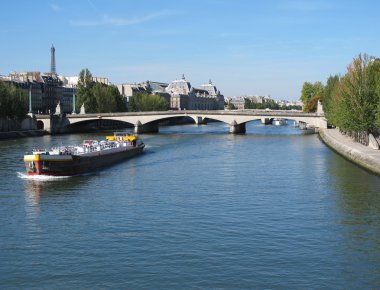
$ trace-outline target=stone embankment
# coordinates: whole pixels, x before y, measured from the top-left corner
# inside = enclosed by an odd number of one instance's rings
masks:
[[[335,151],[354,163],[376,174],[380,175],[380,150],[376,150],[353,141],[351,138],[340,133],[338,129],[319,129],[319,134],[323,142]]]

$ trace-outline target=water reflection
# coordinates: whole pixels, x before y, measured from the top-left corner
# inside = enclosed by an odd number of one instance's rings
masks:
[[[329,166],[330,186],[334,189],[337,207],[335,212],[340,212],[339,219],[335,221],[342,239],[340,251],[342,255],[344,272],[348,281],[352,280],[367,282],[372,281],[373,284],[378,284],[378,273],[380,271],[380,189],[378,181],[379,177],[355,166],[335,153],[330,151],[331,158],[328,158]],[[361,277],[357,276],[356,270],[353,266],[361,268]]]
[[[27,199],[28,204],[35,206],[40,204],[42,198],[48,198],[56,196],[62,197],[69,196],[79,193],[81,185],[85,183],[92,176],[73,176],[75,177],[51,178],[40,179],[36,178],[31,178],[25,179],[25,184],[24,188]],[[96,176],[96,173],[92,174]]]
[[[338,203],[345,214],[346,219],[344,222],[348,224],[367,223],[369,219],[378,223],[380,220],[380,194],[379,196],[380,189],[378,181],[379,177],[368,172],[362,169],[359,169],[348,161],[339,156],[335,153],[331,152],[331,158],[329,158],[329,168],[331,179],[331,184],[337,191],[339,199]]]

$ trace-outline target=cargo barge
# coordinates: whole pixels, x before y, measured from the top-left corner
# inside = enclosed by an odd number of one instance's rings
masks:
[[[142,153],[145,146],[141,139],[136,136],[118,132],[111,136],[107,136],[105,140],[100,141],[94,140],[83,140],[82,144],[67,146],[62,146],[48,150],[44,149],[34,149],[31,154],[24,155],[24,161],[26,168],[27,175],[69,176],[81,174],[97,170],[103,167],[109,166]]]

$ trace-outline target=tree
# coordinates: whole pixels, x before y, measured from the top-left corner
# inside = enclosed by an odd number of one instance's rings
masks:
[[[375,120],[375,124],[378,129],[380,128],[380,60],[376,58],[372,58],[370,67],[369,68],[370,72],[369,70],[372,86],[373,84],[373,89],[375,93],[377,100],[377,108]]]
[[[341,78],[337,75],[331,76],[330,74],[330,76],[327,80],[324,92],[323,103],[323,107],[326,119],[330,124],[334,124],[334,108],[335,108],[337,104],[335,99],[340,79]]]
[[[127,110],[121,96],[116,86],[112,85],[109,86],[100,84],[101,83],[96,83],[92,89],[93,94],[96,100],[97,108],[97,112],[123,112]]]
[[[99,83],[95,83],[92,79],[92,75],[90,71],[86,68],[81,70],[79,74],[78,83],[77,97],[76,107],[79,108],[84,104],[87,113],[95,113],[122,112],[126,111],[126,107],[124,102],[116,86],[112,85],[107,85]]]
[[[245,103],[244,108],[249,109],[265,109],[267,108],[273,110],[279,110],[280,108],[279,104],[275,101],[273,99],[269,99],[265,100],[261,103],[257,103],[253,101],[248,98],[245,98]]]
[[[232,102],[228,102],[227,106],[227,110],[236,110],[237,109],[233,103]]]
[[[28,101],[27,94],[23,91],[12,84],[10,84],[0,81],[0,118],[4,118],[19,119],[24,117],[28,112]]]
[[[265,110],[267,108],[274,110],[279,110],[280,108],[279,104],[273,100],[271,99],[268,100],[262,103],[263,108],[263,110],[265,106]]]
[[[91,90],[92,94],[93,95],[95,100],[94,105],[95,112],[103,113],[106,112],[110,112],[110,108],[112,105],[111,100],[105,95],[105,91],[100,83],[95,83]]]
[[[84,105],[85,111],[88,113],[93,113],[97,112],[97,102],[92,90],[93,89],[83,88],[78,88],[77,93],[78,98],[77,99],[77,103],[76,107],[79,108],[83,105]]]
[[[79,74],[78,83],[78,87],[81,88],[90,88],[92,87],[94,83],[92,79],[92,75],[88,68],[84,69],[82,69]]]
[[[337,115],[338,126],[349,132],[370,132],[373,128],[376,118],[378,99],[375,89],[376,86],[373,73],[371,75],[370,64],[370,60],[367,54],[361,55],[361,54],[348,66],[346,75],[342,79],[339,89],[338,96],[339,102],[338,117]]]
[[[6,118],[7,116],[7,112],[9,104],[9,94],[8,89],[5,83],[1,81],[0,82],[0,118]]]
[[[308,82],[304,82],[302,89],[301,94],[300,100],[305,104],[311,99],[314,94],[314,87],[312,83]]]
[[[317,108],[318,104],[318,100],[319,102],[321,99],[320,95],[315,95],[317,96],[313,96],[305,105],[304,103],[304,111],[307,112],[315,112]]]
[[[121,95],[118,89],[115,85],[110,85],[106,87],[107,92],[109,95],[114,101],[114,105],[115,105],[112,111],[115,112],[125,112],[127,108],[122,96]]]
[[[13,84],[9,89],[10,95],[10,108],[9,106],[10,111],[8,115],[10,118],[19,119],[24,118],[26,114],[27,114],[29,109],[28,102],[28,98],[26,93],[20,89],[16,88]]]
[[[162,96],[153,94],[143,93],[135,93],[130,99],[128,107],[129,111],[135,111],[133,112],[144,111],[164,111],[169,109],[169,105],[168,103]]]
[[[317,108],[318,99],[319,100],[323,100],[324,91],[324,87],[322,83],[318,81],[313,84],[309,82],[305,82],[303,85],[300,98],[304,105],[304,111],[309,112],[315,112]]]
[[[87,113],[95,113],[97,110],[96,100],[93,94],[92,89],[94,85],[94,83],[92,80],[92,75],[90,71],[86,68],[87,69],[82,69],[79,74],[77,94],[76,107],[80,108],[83,104]]]

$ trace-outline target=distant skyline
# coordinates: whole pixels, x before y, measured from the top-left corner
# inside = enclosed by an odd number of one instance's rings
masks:
[[[211,79],[225,97],[247,95],[269,95],[275,99],[299,100],[303,82],[325,81],[332,74],[344,74],[347,66],[359,53],[366,53],[371,56],[380,56],[379,22],[380,1],[306,1],[294,0],[274,1],[227,0],[177,1],[169,0],[151,1],[93,0],[71,1],[9,1],[3,2],[0,12],[0,30],[3,40],[0,46],[0,75],[6,75],[13,71],[35,71],[48,72],[50,68],[50,49],[53,43],[55,49],[57,73],[67,76],[78,75],[81,69],[88,68],[94,76],[108,77],[113,84],[150,81],[168,82],[181,78],[183,73],[195,88]]]

